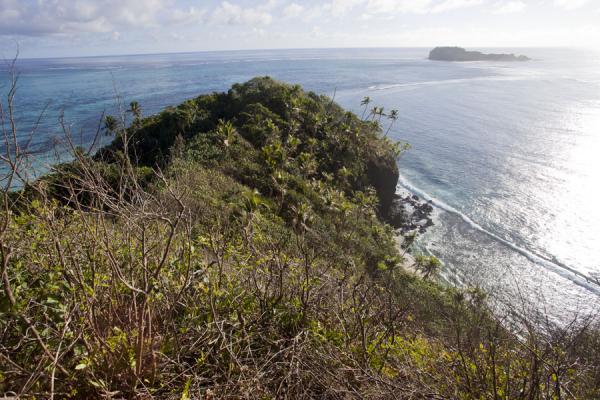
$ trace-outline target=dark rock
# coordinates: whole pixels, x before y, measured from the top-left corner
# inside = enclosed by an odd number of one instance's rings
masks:
[[[390,156],[389,158],[381,157],[370,159],[367,165],[367,175],[370,184],[374,187],[377,192],[379,200],[380,213],[384,218],[389,220],[391,216],[391,208],[395,198],[396,198],[396,190],[399,177],[399,172],[395,158]]]
[[[422,202],[417,195],[410,195],[404,196],[394,195],[392,204],[390,208],[390,213],[387,221],[395,228],[399,230],[403,234],[416,231],[421,234],[425,233],[426,229],[434,225],[430,216],[433,211],[432,201]]]
[[[433,211],[433,207],[428,203],[421,205],[421,210],[426,213],[431,213]]]
[[[395,214],[389,218],[389,224],[393,226],[394,227],[399,228],[405,224],[406,220],[406,216],[401,213],[397,213],[399,214]]]
[[[523,55],[516,56],[515,54],[487,54],[477,51],[468,51],[463,48],[457,47],[437,47],[430,51],[429,60],[442,61],[464,62],[467,61],[530,61],[530,58]]]

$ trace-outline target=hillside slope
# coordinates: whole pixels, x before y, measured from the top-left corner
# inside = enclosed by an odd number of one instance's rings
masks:
[[[73,147],[74,162],[57,166],[54,173],[9,196],[0,238],[2,243],[3,283],[0,293],[0,392],[40,398],[256,398],[377,398],[430,399],[453,398],[538,399],[565,396],[591,398],[599,394],[599,355],[589,350],[600,342],[587,328],[540,335],[533,329],[515,337],[489,312],[482,292],[447,289],[404,271],[392,228],[384,221],[394,194],[398,175],[396,160],[403,146],[387,141],[374,117],[364,122],[327,98],[268,78],[257,78],[222,93],[204,95],[144,119],[133,105],[131,122],[108,118],[105,131],[115,135],[114,142],[93,156]],[[433,260],[418,257],[424,268]]]

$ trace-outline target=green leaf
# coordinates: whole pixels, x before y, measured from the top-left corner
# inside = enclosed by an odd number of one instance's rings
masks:
[[[79,364],[75,367],[75,370],[82,370],[86,368],[87,366],[87,364],[81,363]]]
[[[180,400],[190,400],[190,388],[192,381],[192,377],[188,378],[186,382],[181,395]]]

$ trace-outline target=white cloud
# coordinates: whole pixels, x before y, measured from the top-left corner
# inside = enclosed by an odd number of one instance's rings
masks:
[[[332,13],[336,15],[345,14],[358,5],[364,3],[364,0],[333,0],[326,4],[325,8],[329,9]]]
[[[206,18],[207,11],[203,9],[198,9],[194,7],[190,7],[189,9],[185,10],[178,9],[174,9],[170,14],[168,21],[172,23],[181,24],[186,24],[202,22]]]
[[[281,0],[267,0],[266,2],[258,5],[257,8],[261,10],[272,10],[279,6],[281,2]]]
[[[484,0],[367,0],[366,7],[367,14],[379,14],[402,13],[425,14],[440,13],[482,5]]]
[[[283,9],[283,14],[285,18],[295,18],[301,15],[305,9],[304,8],[304,7],[296,3],[292,3],[288,5]]]
[[[494,13],[499,14],[504,14],[517,13],[522,11],[528,6],[524,2],[519,0],[509,1],[505,3],[498,3],[494,9]]]
[[[333,0],[328,2],[322,3],[308,8],[304,8],[302,15],[304,21],[313,21],[317,20],[326,21],[332,18],[340,18],[348,16],[349,12],[358,6],[362,5],[368,0]]]
[[[599,0],[301,0],[0,0],[0,50],[13,42],[5,37],[16,37],[23,49],[38,48],[26,51],[47,54],[150,52],[181,50],[284,47],[419,46],[426,46],[449,43],[466,46],[557,45],[590,45],[600,42],[599,28],[594,30]],[[526,13],[531,18],[512,18],[509,25],[499,26],[497,14],[518,13]],[[581,26],[591,27],[586,30],[578,31]]]
[[[280,5],[280,0],[267,0],[253,7],[243,7],[228,1],[224,1],[211,11],[203,8],[193,7],[182,8],[176,0],[7,0],[0,0],[0,35],[42,36],[47,35],[74,35],[80,33],[108,33],[186,25],[205,23],[221,24],[264,25],[270,24],[273,18],[270,11]]]
[[[272,15],[267,11],[261,8],[244,8],[235,4],[225,1],[212,13],[211,21],[215,23],[221,23],[233,25],[241,24],[248,25],[269,25],[272,21]]]
[[[390,13],[394,12],[413,13],[426,13],[431,5],[431,0],[368,0],[367,7],[367,13]]]
[[[582,7],[586,5],[591,1],[589,0],[554,0],[554,4],[558,7],[560,7],[567,10],[574,10]]]
[[[55,0],[49,1],[19,0],[0,0],[0,34],[42,35],[47,34],[63,34],[83,32],[110,32],[118,28],[154,26],[158,25],[161,19],[176,10],[173,6],[175,0],[147,0],[143,2],[135,0],[99,0],[95,1],[77,0]]]
[[[5,0],[0,0],[0,21],[17,19],[21,17],[21,9],[17,1]]]
[[[431,7],[430,11],[434,13],[438,13],[445,12],[453,10],[467,8],[481,5],[483,2],[483,0],[447,0],[432,7]]]

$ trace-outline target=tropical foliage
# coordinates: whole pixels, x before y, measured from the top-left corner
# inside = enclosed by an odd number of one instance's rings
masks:
[[[204,95],[144,119],[136,102],[120,117],[105,118],[105,131],[115,135],[115,141],[92,157],[73,148],[73,162],[56,166],[53,174],[29,183],[17,193],[5,186],[0,222],[0,259],[2,267],[0,294],[0,393],[28,398],[292,398],[515,399],[594,398],[600,396],[600,340],[589,324],[541,332],[529,324],[510,324],[492,316],[482,292],[447,289],[405,271],[392,229],[382,221],[397,179],[396,159],[404,146],[387,140],[379,124],[383,109],[365,120],[345,111],[329,99],[267,78],[257,78],[223,93]],[[441,266],[435,258],[417,258],[421,269],[431,278]],[[20,153],[8,151],[6,158],[14,165]],[[8,180],[20,173],[17,167],[8,170]],[[3,125],[12,117],[3,113]]]

